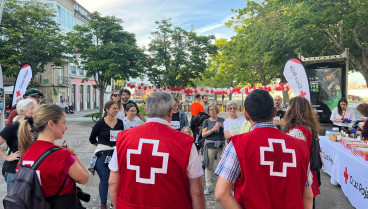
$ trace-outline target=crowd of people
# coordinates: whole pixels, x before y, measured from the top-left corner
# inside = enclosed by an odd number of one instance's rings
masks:
[[[66,123],[65,108],[50,104],[38,105],[43,92],[30,88],[24,95],[24,99],[17,102],[15,116],[0,133],[0,145],[6,142],[9,148],[7,153],[0,149],[0,157],[5,160],[3,174],[9,190],[13,189],[12,182],[17,181],[16,172],[22,166],[30,166],[45,152],[56,147],[62,149],[55,152],[45,159],[37,169],[44,197],[52,208],[84,208],[79,200],[76,183],[85,184],[89,181],[89,171],[93,174],[97,173],[100,180],[98,189],[101,209],[108,208],[108,194],[110,194],[111,207],[120,208],[205,208],[205,196],[215,191],[215,197],[223,208],[315,208],[315,196],[320,194],[319,187],[321,183],[319,169],[315,170],[311,169],[310,162],[313,140],[318,140],[320,126],[312,106],[308,100],[302,97],[293,97],[286,108],[282,106],[282,98],[278,96],[272,98],[269,92],[258,89],[251,92],[244,101],[244,112],[240,114],[238,102],[234,101],[227,101],[226,110],[230,116],[226,119],[219,116],[219,106],[210,102],[207,95],[194,95],[195,100],[190,109],[192,118],[188,120],[186,113],[179,109],[179,100],[166,92],[153,92],[146,100],[145,111],[148,119],[141,113],[136,103],[130,100],[131,92],[125,89],[112,92],[109,101],[104,104],[104,115],[92,128],[89,140],[96,148],[88,166],[83,165],[74,149],[64,142],[62,146],[55,146],[55,140],[62,139],[67,128]],[[351,123],[355,125],[364,122],[363,128],[347,129],[368,139],[368,129],[367,120],[355,120],[354,111],[347,107],[347,102],[343,97],[331,114],[331,120],[335,126],[345,131]],[[368,103],[362,103],[356,108],[363,116],[368,117]],[[218,181],[214,182],[213,174],[218,175]],[[204,174],[205,186],[201,185]],[[218,166],[214,167],[217,159]]]

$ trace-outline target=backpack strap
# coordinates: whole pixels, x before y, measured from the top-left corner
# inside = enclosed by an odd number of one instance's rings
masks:
[[[32,166],[31,169],[36,170],[39,166],[48,156],[56,151],[62,149],[58,147],[52,147],[50,148],[43,153],[35,162]]]
[[[61,192],[65,185],[68,175],[69,174],[66,174],[63,182],[61,186],[55,195],[49,198],[48,197],[48,201],[50,205],[51,207],[55,201],[58,197],[58,196]],[[76,188],[76,185],[75,186]]]

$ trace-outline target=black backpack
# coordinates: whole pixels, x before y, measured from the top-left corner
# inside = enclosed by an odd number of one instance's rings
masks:
[[[22,165],[22,158],[20,158],[19,165],[19,169],[16,174],[14,180],[10,183],[8,192],[3,201],[4,209],[50,209],[49,203],[45,200],[44,196],[39,180],[36,170],[39,166],[49,155],[61,148],[56,147],[52,147],[44,152],[36,161],[31,168],[26,166]],[[65,179],[63,184],[55,196],[59,194],[65,183]]]
[[[190,127],[193,133],[195,140],[195,145],[198,151],[201,147],[202,141],[203,141],[202,136],[202,129],[200,128],[205,120],[209,118],[210,117],[207,113],[201,112],[191,120],[191,124]]]
[[[207,113],[203,112],[200,112],[198,115],[192,118],[190,126],[191,129],[195,135],[199,134],[200,130],[199,131],[200,126],[202,126],[204,120],[209,118],[210,117]]]

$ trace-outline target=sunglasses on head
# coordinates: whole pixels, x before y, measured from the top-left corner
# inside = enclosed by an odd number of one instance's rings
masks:
[[[112,94],[112,96],[116,97],[120,96],[120,94]]]

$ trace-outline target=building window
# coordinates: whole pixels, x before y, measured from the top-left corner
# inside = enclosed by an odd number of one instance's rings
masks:
[[[61,23],[61,8],[58,4],[57,7],[57,15],[56,20],[57,18],[56,22],[60,25]]]
[[[77,70],[76,66],[70,66],[70,70],[71,74],[76,75],[77,74]]]

